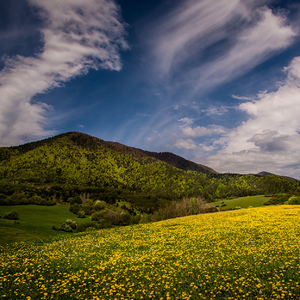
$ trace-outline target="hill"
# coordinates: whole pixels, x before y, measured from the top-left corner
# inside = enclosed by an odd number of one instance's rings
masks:
[[[262,172],[257,173],[257,175],[265,177],[265,176],[272,175],[278,176],[278,175],[268,172],[264,171],[260,171]],[[292,177],[286,176],[280,176],[283,177],[289,180],[300,182],[300,180],[297,179]]]
[[[150,152],[113,142],[107,142],[91,136],[77,132],[70,132],[47,139],[14,147],[0,147],[0,205],[38,203],[48,205],[59,202],[69,202],[72,197],[80,196],[84,202],[86,198],[99,199],[111,204],[122,201],[130,202],[137,210],[151,213],[166,205],[170,201],[179,200],[185,197],[199,196],[208,201],[223,198],[281,192],[297,192],[300,184],[275,175],[271,175],[263,177],[255,175],[219,174],[210,168],[196,164],[174,154]]]
[[[277,206],[210,214],[181,218],[154,223],[114,228],[81,234],[71,234],[48,240],[44,243],[15,243],[9,246],[0,246],[1,286],[0,295],[6,299],[98,299],[235,299],[299,299],[300,290],[299,283],[300,266],[299,262],[300,206]]]

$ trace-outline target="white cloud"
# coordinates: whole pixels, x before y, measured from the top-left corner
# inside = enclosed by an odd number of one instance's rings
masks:
[[[183,126],[188,125],[189,125],[193,124],[194,120],[193,119],[188,117],[185,117],[178,120],[184,124]]]
[[[187,126],[187,127],[182,128],[182,135],[185,137],[197,137],[210,136],[214,134],[224,134],[226,131],[224,127],[215,125],[210,125],[212,126],[206,127],[201,126],[191,127]]]
[[[128,47],[124,38],[124,27],[119,14],[119,8],[113,1],[103,0],[66,0],[62,1],[56,0],[49,1],[37,0],[29,0],[30,3],[39,9],[39,13],[45,21],[45,27],[40,30],[43,36],[43,49],[34,57],[14,57],[5,59],[6,66],[0,73],[0,99],[1,104],[0,115],[0,140],[2,146],[22,143],[24,138],[38,138],[52,133],[44,129],[47,123],[46,113],[50,106],[43,103],[32,102],[32,97],[45,92],[52,88],[57,87],[76,76],[84,74],[90,69],[97,69],[102,68],[110,70],[121,70],[121,65],[119,51]]]
[[[208,116],[219,116],[223,115],[228,112],[228,107],[227,107],[220,105],[217,107],[210,107],[206,109],[203,109],[202,112],[206,114]]]
[[[198,145],[191,139],[178,139],[174,141],[173,144],[174,147],[182,149],[196,149]]]
[[[233,98],[239,100],[244,100],[242,101],[246,100],[249,101],[254,99],[252,97],[242,96],[234,95],[234,94],[230,96]]]
[[[285,175],[296,176],[300,179],[300,134],[300,121],[299,117],[300,111],[300,57],[295,57],[286,69],[287,77],[286,81],[274,92],[265,92],[258,95],[255,100],[246,102],[239,105],[239,109],[245,112],[249,115],[249,119],[240,126],[231,131],[222,141],[224,146],[223,152],[215,156],[211,156],[207,161],[210,166],[220,171],[241,172],[255,172],[261,170],[265,170]]]

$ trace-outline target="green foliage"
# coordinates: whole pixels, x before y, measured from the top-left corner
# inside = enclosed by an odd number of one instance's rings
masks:
[[[86,216],[85,211],[83,210],[79,210],[77,216],[78,214],[78,218],[85,218]]]
[[[107,210],[100,210],[102,211],[97,211],[92,214],[91,216],[91,220],[94,221],[101,221],[99,220],[103,219],[103,214],[104,216],[107,212]]]
[[[287,204],[292,205],[299,205],[300,203],[300,197],[293,196],[289,198],[287,202]]]
[[[282,195],[278,195],[269,199],[269,200],[264,203],[264,205],[278,205],[283,204],[289,200],[290,196],[291,195],[284,194]]]
[[[78,224],[77,231],[78,232],[92,231],[101,229],[110,228],[112,227],[112,224],[110,222],[106,222],[104,219],[100,219],[100,220],[96,222],[92,221],[89,221],[81,223]]]
[[[102,210],[107,206],[106,203],[106,202],[100,200],[96,200],[94,203],[94,209],[97,211]]]
[[[153,157],[148,156],[140,150],[104,141],[79,133],[73,132],[45,140],[16,147],[0,148],[0,205],[36,204],[43,205],[50,205],[69,202],[71,205],[70,210],[77,214],[82,211],[89,215],[110,205],[118,206],[118,203],[130,203],[129,207],[124,207],[133,217],[139,212],[150,215],[167,205],[172,201],[179,201],[184,197],[200,197],[206,201],[212,202],[217,199],[248,196],[270,193],[289,193],[298,195],[300,191],[299,183],[279,176],[269,175],[264,177],[252,175],[220,174],[201,173],[189,170],[184,171]],[[100,204],[96,199],[101,199]]]
[[[9,212],[5,213],[3,217],[4,219],[17,220],[19,219],[19,214],[17,210],[14,209]]]
[[[80,196],[76,196],[74,197],[70,197],[68,200],[68,201],[71,205],[78,204],[82,204],[82,198],[81,200]]]
[[[191,198],[183,198],[183,200],[179,201],[174,201],[164,208],[159,210],[159,216],[160,220],[165,220],[167,219],[179,217],[193,215],[210,212],[214,212],[218,211],[215,207],[211,205],[206,203],[202,198],[198,197],[193,197]],[[152,217],[156,220],[158,219],[158,215]]]
[[[68,232],[72,232],[76,230],[78,226],[78,223],[75,221],[70,220],[72,219],[67,219],[67,220],[61,223],[59,227],[53,226],[52,229],[62,231]]]

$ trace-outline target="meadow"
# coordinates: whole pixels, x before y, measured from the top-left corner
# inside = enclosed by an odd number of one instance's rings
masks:
[[[85,233],[72,234],[54,238],[46,243],[23,242],[0,246],[0,298],[5,299],[220,299],[297,299],[300,292],[300,246],[299,242],[300,228],[300,206],[289,206],[285,205],[254,208],[179,218],[153,223],[107,229]]]
[[[25,241],[42,240],[46,239],[52,236],[62,235],[66,235],[66,232],[52,230],[52,226],[54,225],[58,226],[67,219],[72,219],[79,223],[83,223],[89,221],[86,219],[79,219],[74,214],[69,211],[69,205],[56,205],[52,206],[32,205],[17,205],[13,206],[0,206],[0,228],[0,244],[4,245],[8,243]],[[19,220],[16,221],[4,219],[3,217],[5,213],[14,209],[17,210],[19,214]]]
[[[240,208],[257,207],[263,206],[265,202],[266,202],[272,197],[267,197],[263,195],[257,195],[253,196],[242,197],[226,200],[222,200],[215,202],[210,203],[215,206],[220,208],[223,211],[231,209],[235,209],[238,207]]]

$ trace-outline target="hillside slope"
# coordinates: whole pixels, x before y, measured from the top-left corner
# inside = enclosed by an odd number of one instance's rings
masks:
[[[299,190],[299,183],[274,175],[265,176],[229,174],[219,174],[205,166],[200,166],[171,153],[154,153],[112,142],[107,142],[91,136],[77,132],[70,132],[44,140],[15,147],[6,147],[0,148],[0,204],[33,203],[46,201],[68,201],[69,197],[84,195],[93,199],[100,199],[113,203],[118,200],[128,201],[140,206],[144,209],[155,209],[165,205],[166,201],[178,200],[183,197],[200,196],[208,201],[235,196],[235,197],[268,193],[294,191]]]

